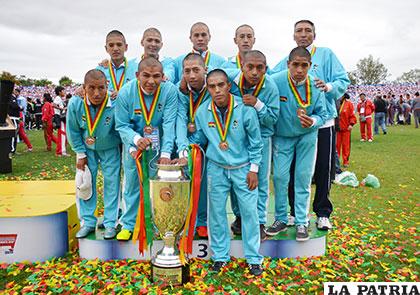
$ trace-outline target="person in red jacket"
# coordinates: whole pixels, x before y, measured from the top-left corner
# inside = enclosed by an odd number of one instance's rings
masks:
[[[373,141],[372,130],[372,115],[375,109],[374,105],[371,101],[366,99],[366,95],[362,92],[360,95],[360,101],[357,106],[357,110],[359,114],[360,128],[361,136],[361,140],[362,142],[366,141],[366,130],[367,132],[367,138],[368,142],[372,142]]]
[[[342,154],[343,163],[343,167],[347,168],[349,165],[350,147],[351,131],[353,127],[357,122],[356,117],[354,113],[354,108],[353,104],[350,100],[350,97],[346,92],[340,100],[339,113],[339,124],[337,132],[336,143],[336,147],[339,159]]]
[[[53,123],[54,109],[52,103],[52,98],[50,94],[48,93],[44,93],[43,97],[44,99],[44,103],[42,107],[42,118],[44,134],[44,138],[47,145],[47,151],[51,151],[51,142],[57,143],[57,140],[53,133]]]

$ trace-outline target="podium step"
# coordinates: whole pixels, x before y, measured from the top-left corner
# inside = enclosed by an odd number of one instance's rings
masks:
[[[325,254],[326,250],[326,243],[327,231],[321,231],[316,228],[315,220],[311,220],[309,228],[310,240],[303,242],[296,242],[295,227],[289,227],[286,231],[281,233],[262,242],[260,248],[260,253],[265,256],[276,258],[293,258],[300,257],[321,256]],[[86,239],[79,239],[79,253],[81,258],[90,259],[99,259],[103,260],[124,259],[150,260],[153,255],[164,246],[162,240],[155,240],[149,250],[144,255],[140,255],[138,249],[138,241],[129,241],[123,242],[115,240],[106,240],[103,238],[104,230],[98,228],[95,233],[91,233]],[[193,252],[191,257],[206,259],[210,259],[211,253],[209,241],[205,239],[201,239],[196,236],[193,245]],[[231,235],[231,256],[238,258],[244,258],[242,247],[242,237]],[[228,219],[234,220],[231,213]],[[269,214],[269,220],[272,220],[272,214]]]

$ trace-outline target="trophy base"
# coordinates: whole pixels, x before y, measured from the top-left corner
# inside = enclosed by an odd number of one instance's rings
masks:
[[[152,282],[163,282],[169,285],[175,286],[184,284],[190,281],[190,266],[188,263],[184,266],[168,267],[164,267],[156,265],[151,262],[151,272]]]

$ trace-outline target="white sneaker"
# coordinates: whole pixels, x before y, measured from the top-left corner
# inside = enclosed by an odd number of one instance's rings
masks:
[[[368,139],[368,142],[372,142],[373,140],[372,139]]]
[[[288,215],[288,219],[287,226],[294,226],[295,224],[295,217],[291,215]]]
[[[318,217],[316,222],[317,226],[318,229],[323,230],[327,230],[332,229],[332,224],[330,222],[328,217]]]
[[[360,142],[365,142],[367,140],[363,139],[360,139]]]

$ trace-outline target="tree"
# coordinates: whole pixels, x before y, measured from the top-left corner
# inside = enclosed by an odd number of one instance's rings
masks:
[[[347,72],[350,82],[351,85],[356,85],[358,84],[358,80],[357,76],[356,71],[350,71],[352,72]]]
[[[372,55],[370,55],[366,58],[362,58],[357,64],[355,73],[358,81],[362,84],[378,84],[384,82],[388,76],[388,71],[386,67],[381,63],[379,59],[374,59]]]
[[[62,77],[61,77],[59,81],[59,85],[64,87],[66,86],[70,86],[74,83],[73,82],[69,77],[65,76],[64,76]]]
[[[409,71],[404,73],[399,77],[395,80],[398,82],[403,83],[415,83],[420,81],[420,69],[413,69]]]
[[[48,86],[53,84],[53,82],[45,78],[42,79],[38,80],[36,80],[34,81],[34,85],[37,86]]]

